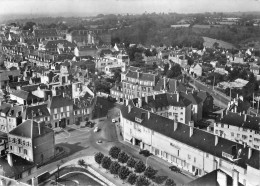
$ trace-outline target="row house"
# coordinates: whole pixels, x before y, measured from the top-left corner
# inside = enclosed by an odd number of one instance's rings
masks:
[[[74,55],[77,57],[82,58],[90,56],[92,57],[96,57],[97,51],[97,47],[93,45],[87,45],[85,46],[79,46],[75,47],[74,51]]]
[[[180,96],[181,95],[177,92],[175,93],[170,93],[156,94],[158,95],[153,94],[152,96],[147,96],[143,98],[139,98],[133,99],[133,103],[135,103],[135,106],[149,111],[168,118],[182,123],[186,123],[186,124],[190,122],[192,117],[192,111],[191,107],[192,103],[191,101],[185,98]]]
[[[185,85],[181,82],[175,79],[172,79],[164,77],[165,78],[159,78],[159,79],[154,88],[154,93],[156,94],[168,92],[168,93],[181,92],[186,92],[186,90],[187,90]]]
[[[56,29],[35,29],[33,32],[34,38],[36,42],[40,42],[46,40],[57,40],[58,38],[58,34]]]
[[[137,71],[133,71],[129,70],[129,71],[121,73],[122,93],[123,94],[121,94],[121,90],[114,88],[110,90],[110,95],[118,100],[123,99],[130,99],[135,98],[148,96],[153,94],[153,90],[158,80],[159,79],[157,74],[145,73]],[[123,97],[118,97],[118,95],[122,96]]]
[[[255,149],[260,150],[260,132],[259,128],[260,118],[255,116],[251,116],[246,114],[230,112],[227,110],[222,113],[220,120],[215,123],[214,124],[214,134],[215,134],[222,137],[236,142],[246,146],[250,146],[250,147]]]
[[[94,32],[87,30],[75,30],[71,31],[72,32],[66,34],[66,40],[72,43],[82,43],[80,42],[91,45],[93,44],[97,44],[94,42],[96,42],[95,39],[96,41],[96,36]]]
[[[51,40],[43,41],[43,42],[39,44],[39,50],[42,50],[47,52],[63,54],[61,53],[73,53],[74,49],[76,46],[76,45],[66,40],[62,40],[58,39],[60,40]]]
[[[30,162],[32,162],[38,165],[42,164],[54,158],[55,146],[54,131],[51,129],[45,126],[44,122],[36,122],[32,120],[26,120],[17,127],[16,128],[9,132],[8,136],[9,150],[9,155],[8,153],[9,158],[12,158],[12,154],[20,157]]]
[[[183,124],[135,106],[131,99],[130,101],[121,107],[120,116],[120,126],[124,141],[138,147],[149,151],[156,156],[179,168],[189,172],[194,175],[200,177],[217,169],[221,170],[230,176],[235,176],[237,179],[237,183],[249,186],[258,185],[260,184],[259,176],[260,174],[259,164],[260,166],[259,158],[260,152],[248,146],[245,146],[200,129],[194,128],[193,122],[189,122],[189,124]]]
[[[36,122],[44,122],[45,124],[45,126],[52,127],[50,124],[50,113],[48,109],[47,104],[39,104],[41,105],[36,105],[25,107],[24,112],[22,114],[22,118],[23,122],[27,120],[34,120]]]
[[[60,95],[58,96],[54,96],[47,101],[49,113],[50,113],[50,119],[52,127],[53,128],[62,127],[66,127],[64,126],[72,124],[74,123],[74,119],[73,102],[71,99],[64,97],[62,96],[64,95]]]
[[[185,54],[182,54],[170,53],[168,57],[168,60],[170,60],[175,63],[179,64],[182,68],[188,65],[188,61],[189,60],[185,59]]]

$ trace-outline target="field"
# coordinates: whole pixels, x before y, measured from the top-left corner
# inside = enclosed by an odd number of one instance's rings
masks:
[[[212,47],[215,42],[219,43],[219,47],[227,49],[232,49],[232,48],[236,49],[236,48],[233,44],[226,42],[225,42],[221,40],[214,39],[207,37],[203,37],[204,41],[203,45],[205,46],[203,47]]]

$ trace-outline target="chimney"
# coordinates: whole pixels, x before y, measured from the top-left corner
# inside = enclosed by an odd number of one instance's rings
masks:
[[[252,148],[250,147],[248,147],[248,159],[250,159],[252,155]]]
[[[131,105],[128,105],[128,113],[130,113],[132,108],[131,109]]]
[[[176,131],[178,126],[178,122],[174,120],[174,131]]]
[[[232,172],[232,177],[233,179],[232,186],[238,186],[239,178],[239,172],[237,170],[233,169]]]
[[[31,180],[32,186],[38,186],[38,178],[37,177],[33,177]]]
[[[142,98],[138,98],[138,107],[141,108],[142,106]]]
[[[155,99],[156,95],[154,94],[153,93],[153,98],[155,101],[156,97]]]
[[[248,120],[247,119],[247,114],[244,114],[244,121]]]
[[[237,106],[235,104],[234,111],[236,114],[237,112]]]
[[[145,102],[148,103],[148,96],[146,94],[145,98]]]
[[[139,80],[139,72],[137,70],[137,77]]]
[[[39,135],[41,135],[41,124],[42,123],[38,122],[38,127]]]
[[[125,101],[126,107],[129,103],[129,99],[126,99]]]
[[[164,77],[164,90],[166,90],[166,77]]]
[[[13,167],[13,163],[12,154],[10,153],[7,154],[7,158],[8,164],[12,167]]]
[[[215,146],[217,146],[219,138],[216,134],[215,137]]]
[[[217,173],[217,181],[220,186],[227,186],[227,175],[223,172],[220,170],[218,170]]]
[[[147,117],[148,115],[148,119],[150,119],[150,115],[151,115],[149,111],[148,110]]]
[[[177,100],[177,102],[179,102],[179,98],[180,96],[178,92],[176,92]]]
[[[189,132],[189,136],[190,138],[193,134],[194,127],[194,123],[191,121],[189,121],[189,127],[190,125],[189,129],[190,128]]]

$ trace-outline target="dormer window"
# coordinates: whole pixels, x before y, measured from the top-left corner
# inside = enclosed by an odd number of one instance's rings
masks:
[[[137,117],[135,117],[135,121],[141,123],[143,120]]]

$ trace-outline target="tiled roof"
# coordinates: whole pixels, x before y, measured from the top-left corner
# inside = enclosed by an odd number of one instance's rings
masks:
[[[169,92],[181,91],[185,92],[186,90],[186,88],[182,83],[175,79],[170,79],[166,78],[166,90]],[[160,78],[156,84],[154,88],[155,91],[162,91],[160,90],[164,89],[164,78]]]
[[[41,136],[42,134],[46,134],[52,132],[53,132],[53,130],[47,127],[45,127],[44,122],[38,124],[37,122],[30,120],[26,120],[11,131],[8,133],[12,135],[24,137],[33,139],[34,138],[40,136],[39,131],[39,124],[41,128],[40,127]]]
[[[27,107],[23,113],[23,115],[22,113],[24,119],[32,119],[32,113],[34,119],[43,117],[50,116],[50,114],[47,108],[47,104],[41,104],[43,105],[39,105],[31,106]]]
[[[252,149],[252,156],[248,160],[248,147],[243,148],[245,147],[238,143],[228,140],[224,138],[218,137],[218,142],[215,147],[215,135],[199,129],[193,127],[193,133],[191,137],[189,136],[190,128],[188,125],[181,123],[177,123],[178,125],[176,130],[174,130],[174,121],[168,118],[152,113],[150,113],[150,117],[148,120],[148,111],[140,108],[135,107],[132,101],[130,99],[129,104],[132,107],[130,113],[128,111],[128,106],[122,105],[120,109],[123,117],[133,122],[136,122],[135,119],[138,114],[139,116],[141,112],[144,116],[142,122],[139,124],[147,128],[180,142],[202,151],[218,157],[226,160],[227,161],[232,161],[222,156],[222,152],[225,152],[233,146],[236,146],[236,154],[240,150],[241,152],[240,159],[236,161],[239,166],[246,168],[247,164],[257,169],[260,169],[260,155],[259,151]]]
[[[70,47],[70,48],[74,48],[76,45],[66,40],[53,40],[51,41],[47,41],[46,45],[45,46],[46,49],[51,48],[57,48],[58,44],[62,44],[65,48]]]
[[[2,103],[2,105],[0,107],[0,112],[3,113],[7,114],[11,107],[11,104],[6,103]]]
[[[25,171],[30,169],[36,166],[37,165],[33,163],[26,160],[25,159],[18,156],[14,154],[12,154],[13,164],[13,166],[10,166],[7,161],[7,157],[6,159],[2,158],[0,158],[0,164],[2,167],[4,172],[4,176],[9,177],[14,177],[24,172]],[[9,184],[11,182],[8,182],[8,186]],[[11,183],[10,185],[12,185]],[[19,185],[21,185],[20,183]]]
[[[97,50],[97,48],[98,47],[94,46],[90,45],[92,46],[83,46],[77,47],[79,51],[86,51],[93,50]]]
[[[24,99],[24,100],[37,99],[38,97],[34,95],[30,92],[29,92],[22,90],[15,90],[15,91],[10,94],[12,94],[16,96],[17,97]]]
[[[73,101],[71,99],[67,98],[65,98],[61,95],[59,96],[53,96],[49,102],[48,105],[49,108],[58,108],[67,106],[71,106],[73,105]]]
[[[38,30],[34,30],[35,37],[46,37],[53,36],[57,36],[57,32],[56,29],[36,29]]]
[[[17,88],[15,87],[20,86],[29,85],[29,81],[22,81],[18,82],[12,82],[7,85],[12,89],[13,88]]]
[[[183,98],[184,97],[192,102],[192,104],[197,105],[201,103],[202,101],[202,99],[201,99],[197,96],[195,92],[194,93],[190,92],[180,92],[180,94]]]
[[[154,74],[145,73],[139,72],[135,72],[129,70],[126,74],[126,77],[138,79],[147,81],[155,81],[155,79],[156,75]],[[139,73],[139,79],[138,77],[138,73]]]
[[[34,85],[29,85],[23,86],[22,85],[21,90],[23,90],[27,92],[31,92],[37,90],[39,86],[40,89],[47,89],[48,86],[45,84],[35,84],[37,85],[32,84]]]
[[[183,185],[186,186],[219,186],[221,185],[217,182],[218,176],[218,172],[220,171],[224,174],[226,174],[227,178],[227,186],[231,186],[233,182],[233,181],[232,177],[227,174],[219,169],[217,169],[205,175],[190,182],[186,184]],[[238,186],[242,186],[243,185],[239,183]]]
[[[15,106],[12,106],[8,112],[8,117],[15,117],[19,116],[19,113],[21,115],[23,111],[23,106],[13,105]]]
[[[151,108],[158,108],[170,106],[183,107],[185,107],[191,104],[191,101],[183,97],[179,97],[179,101],[177,101],[177,94],[166,93],[162,93],[162,94],[153,95],[155,96],[155,100],[153,97],[154,96],[147,96],[148,102],[148,104],[145,100],[145,97],[142,98],[142,106],[144,109],[151,110]],[[133,99],[134,103],[137,103],[138,99]]]
[[[260,117],[247,115],[238,113],[230,112],[227,113],[227,114],[223,116],[224,117],[220,119],[220,122],[226,124],[234,126],[240,127],[257,131],[260,131]],[[246,116],[246,121],[245,119]]]

